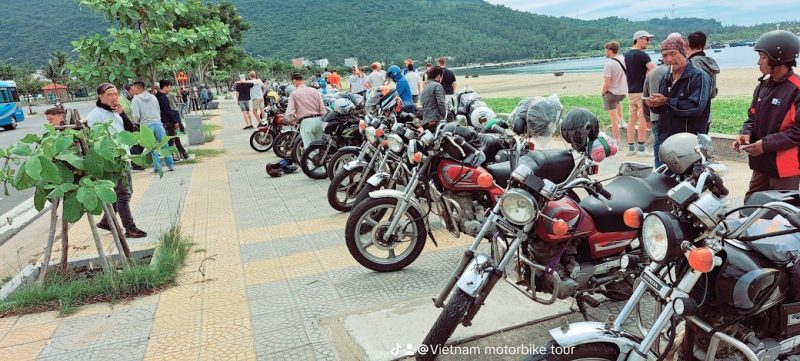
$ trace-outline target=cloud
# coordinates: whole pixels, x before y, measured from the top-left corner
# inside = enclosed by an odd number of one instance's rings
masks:
[[[575,17],[586,20],[615,16],[636,20],[647,20],[655,17],[670,16],[672,11],[672,2],[668,0],[657,2],[646,2],[631,0],[606,0],[594,2],[588,2],[584,0],[545,0],[541,1],[519,0],[486,0],[490,3],[504,5],[511,8],[545,15]],[[790,5],[784,0],[676,0],[675,5],[675,13],[677,17],[687,17],[714,18],[725,24],[749,25],[768,22],[776,22],[790,20],[800,20],[800,7]]]

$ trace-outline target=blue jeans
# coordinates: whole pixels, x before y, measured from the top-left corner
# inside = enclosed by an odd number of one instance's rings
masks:
[[[651,122],[651,128],[654,140],[653,146],[654,148],[654,160],[655,168],[657,168],[663,164],[660,160],[659,152],[661,140],[659,139],[658,122]]]
[[[165,129],[160,121],[146,121],[141,123],[150,128],[154,133],[156,140],[160,142],[166,135]],[[155,153],[152,153],[153,161],[153,167],[156,172],[161,168],[161,163],[159,155]],[[173,155],[169,154],[164,156],[167,166],[171,169],[174,165]],[[168,144],[166,144],[161,148],[165,150],[169,149]]]

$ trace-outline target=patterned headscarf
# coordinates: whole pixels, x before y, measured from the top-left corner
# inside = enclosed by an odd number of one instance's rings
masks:
[[[686,57],[687,53],[686,49],[687,47],[686,41],[681,37],[669,37],[661,43],[661,50],[676,50]]]

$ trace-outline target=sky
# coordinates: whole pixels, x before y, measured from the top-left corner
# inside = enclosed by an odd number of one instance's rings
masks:
[[[657,1],[607,0],[594,1],[578,0],[487,0],[489,3],[503,5],[513,9],[558,17],[562,16],[590,20],[612,16],[617,16],[634,20],[645,20],[672,15],[672,0]],[[769,22],[776,22],[788,20],[800,20],[800,4],[794,0],[675,0],[675,17],[715,18],[725,25],[750,25]]]

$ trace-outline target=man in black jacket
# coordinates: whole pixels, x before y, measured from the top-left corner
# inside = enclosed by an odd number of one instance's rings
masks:
[[[786,31],[776,30],[762,35],[753,46],[759,55],[758,66],[763,75],[755,91],[748,116],[733,146],[736,151],[743,150],[749,154],[749,165],[753,172],[745,199],[755,192],[767,190],[797,190],[800,185],[800,114],[800,77],[793,72],[800,49],[800,41],[796,35]]]
[[[172,83],[168,80],[159,80],[159,91],[155,94],[158,100],[161,118],[163,124],[167,135],[175,137],[169,141],[170,146],[175,146],[183,159],[188,159],[189,155],[182,145],[177,133],[180,127],[180,119],[176,119],[172,110],[169,104],[169,99],[167,95],[171,90]]]
[[[660,115],[657,125],[658,142],[661,143],[672,135],[684,132],[696,134],[704,133],[707,127],[710,109],[710,102],[711,89],[709,76],[704,72],[694,67],[687,59],[686,42],[682,37],[669,37],[661,43],[661,51],[664,63],[671,68],[660,81],[659,92],[651,94],[645,101],[652,111]],[[661,164],[659,154],[655,154],[655,161],[657,167]]]

